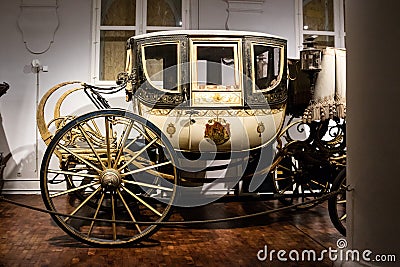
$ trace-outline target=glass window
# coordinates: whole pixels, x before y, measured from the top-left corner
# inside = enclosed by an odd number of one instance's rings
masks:
[[[269,90],[273,89],[277,85],[278,85],[282,77],[283,65],[282,66],[283,47],[277,47],[266,45],[262,45],[258,44],[253,46],[253,62],[255,79],[254,80],[256,86],[256,90]]]
[[[132,26],[136,24],[136,0],[101,0],[101,26]]]
[[[194,74],[195,79],[194,83],[198,86],[194,89],[203,90],[240,90],[238,61],[237,56],[237,44],[229,45],[225,44],[221,45],[212,45],[202,44],[200,45],[196,45],[196,57]]]
[[[333,7],[333,0],[303,0],[303,27],[305,30],[326,31],[334,31]]]
[[[231,41],[210,43],[205,41],[192,40],[191,48],[193,52],[191,54],[191,84],[192,88],[191,99],[192,106],[222,106],[226,105],[233,106],[243,106],[243,100],[242,94],[241,61],[241,41]]]
[[[124,71],[126,48],[126,42],[131,36],[157,31],[185,29],[188,24],[187,17],[183,14],[188,14],[189,0],[93,0],[95,4],[93,6],[93,51],[92,66],[93,82],[97,84],[112,85],[115,81],[117,74]]]
[[[144,70],[147,80],[155,87],[162,90],[178,90],[178,44],[159,44],[157,45],[149,45],[143,46],[142,50]]]
[[[135,31],[109,31],[100,31],[100,59],[101,59],[99,68],[100,70],[100,80],[116,80],[117,74],[125,70],[126,43],[129,38],[135,34]]]
[[[298,0],[298,5],[302,10],[299,12],[302,23],[300,24],[299,31],[301,42],[305,40],[308,36],[315,35],[319,37],[316,40],[318,48],[333,47],[338,47],[345,48],[345,33],[344,10],[345,0]]]
[[[147,26],[161,26],[174,27],[178,27],[182,26],[182,0],[147,0]]]
[[[335,40],[334,36],[322,35],[318,35],[315,39],[316,42],[315,47],[321,49],[328,47],[335,47]],[[313,36],[309,34],[305,34],[304,36],[303,34],[303,39],[306,40],[306,38]]]

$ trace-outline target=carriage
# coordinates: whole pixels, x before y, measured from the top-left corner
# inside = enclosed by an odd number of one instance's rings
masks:
[[[287,205],[298,203],[297,208],[308,208],[319,203],[309,203],[309,199],[316,198],[330,191],[334,179],[345,164],[345,125],[343,117],[330,105],[326,114],[316,120],[305,112],[310,100],[310,88],[314,87],[313,79],[308,79],[298,60],[288,60],[286,39],[262,33],[231,31],[169,31],[151,33],[130,38],[127,42],[126,69],[117,76],[117,86],[105,88],[78,82],[67,82],[56,85],[43,96],[36,115],[39,131],[47,147],[43,158],[40,175],[42,197],[55,222],[65,231],[76,239],[92,245],[119,246],[137,242],[148,237],[158,229],[159,223],[168,220],[173,206],[192,207],[207,204],[227,196],[266,196],[277,198]],[[66,99],[77,92],[84,92],[98,109],[79,116],[61,115],[61,107]],[[130,110],[111,108],[104,94],[117,94],[123,90],[131,106]],[[62,90],[55,104],[53,119],[45,121],[45,107],[51,95]],[[337,225],[342,225],[336,204],[341,203],[336,198],[332,202],[332,211],[336,211]]]

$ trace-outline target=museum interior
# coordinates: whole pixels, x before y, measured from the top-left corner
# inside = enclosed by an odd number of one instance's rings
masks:
[[[397,1],[326,0],[1,0],[0,8],[0,266],[399,266],[400,258],[399,206],[400,126],[396,118],[400,93],[397,83],[400,39]]]

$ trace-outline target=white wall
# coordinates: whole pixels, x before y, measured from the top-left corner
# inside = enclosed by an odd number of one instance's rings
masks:
[[[297,18],[295,10],[295,0],[266,0],[259,5],[244,4],[242,5],[232,5],[228,6],[228,3],[222,0],[199,0],[199,10],[198,29],[225,29],[226,22],[229,30],[243,30],[263,32],[280,36],[288,40],[288,57],[292,58],[296,57],[298,48],[296,42],[296,33],[295,22]],[[243,11],[233,11],[229,12],[229,19],[227,11],[228,7],[241,10]]]
[[[1,0],[0,7],[0,82],[6,82],[10,84],[10,90],[0,98],[0,112],[1,116],[0,133],[0,151],[7,153],[11,151],[13,156],[8,162],[5,171],[5,179],[9,180],[24,179],[37,179],[36,166],[35,140],[36,128],[36,76],[30,70],[31,59],[39,59],[42,64],[49,66],[49,72],[40,74],[40,97],[44,94],[47,89],[60,82],[70,80],[77,80],[88,81],[90,73],[91,29],[91,0],[58,0],[59,27],[55,35],[54,42],[46,53],[39,55],[35,55],[27,51],[22,40],[22,35],[17,23],[21,10],[20,5],[21,1],[9,0]],[[4,190],[8,188],[18,189],[25,188],[38,188],[38,182],[5,182]],[[38,39],[28,43],[37,51],[47,47],[47,40]],[[38,36],[46,36],[41,34],[39,29]],[[78,101],[75,105],[81,105]],[[40,138],[39,144],[43,144]],[[40,150],[45,149],[41,145]],[[44,31],[48,29],[43,27]],[[41,159],[39,154],[39,163]]]
[[[4,193],[8,189],[16,190],[21,189],[37,190],[39,186],[36,162],[40,165],[45,146],[38,136],[39,152],[36,156],[36,105],[42,95],[50,88],[58,83],[71,80],[90,81],[91,57],[92,15],[92,0],[58,0],[58,9],[59,27],[54,36],[54,42],[48,51],[39,55],[32,54],[25,48],[22,35],[17,25],[21,10],[20,5],[22,1],[10,0],[0,0],[0,82],[8,82],[11,87],[8,93],[0,98],[0,152],[12,153],[12,157],[8,162],[5,171],[5,178]],[[247,30],[264,32],[281,36],[288,39],[288,57],[296,57],[295,14],[295,0],[266,0],[260,6],[260,12],[230,12],[228,27],[232,30]],[[190,0],[192,19],[190,24],[193,29],[226,29],[228,3],[223,0]],[[44,15],[41,21],[32,23],[29,27],[37,25],[43,28],[30,30],[24,35],[31,38],[28,43],[37,52],[48,46],[47,32],[52,23]],[[83,113],[91,107],[86,97],[74,96],[71,106],[67,107],[66,113]],[[40,73],[40,89],[37,96],[35,74],[31,72],[30,64],[33,59],[38,59],[50,69],[47,73]],[[41,2],[55,4],[56,0],[23,0],[24,3]],[[51,114],[52,110],[47,110],[46,114]],[[53,98],[50,102],[54,102],[57,98]]]

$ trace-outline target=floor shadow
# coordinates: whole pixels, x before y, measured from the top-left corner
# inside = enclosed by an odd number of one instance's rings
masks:
[[[78,248],[82,248],[86,247],[89,248],[90,246],[78,241],[71,237],[67,235],[63,235],[61,236],[56,236],[49,239],[48,240],[49,243],[54,246],[61,247]]]
[[[258,201],[227,203],[213,203],[205,206],[186,208],[175,208],[170,221],[178,220],[189,221],[204,221],[204,222],[196,224],[164,226],[162,227],[200,229],[225,229],[244,228],[258,226],[266,226],[275,223],[284,221],[289,219],[291,213],[296,211],[284,211],[254,216],[252,215],[273,210],[284,206],[276,203],[278,201],[270,200],[268,201]],[[219,219],[232,218],[234,217],[242,217],[242,218],[220,222],[211,223],[208,221]]]
[[[48,240],[49,243],[53,246],[59,247],[74,248],[105,248],[102,246],[89,245],[81,242],[68,235],[63,235],[61,236],[56,236],[49,239]],[[159,240],[151,239],[150,238],[137,243],[130,243],[126,245],[122,245],[119,247],[124,248],[147,248],[160,246],[161,242]]]

